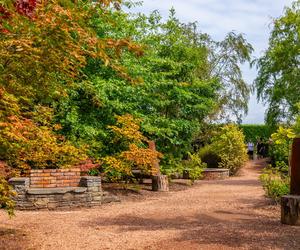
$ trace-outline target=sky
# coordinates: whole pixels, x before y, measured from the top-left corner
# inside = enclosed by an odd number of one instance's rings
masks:
[[[178,18],[183,22],[198,22],[200,31],[207,33],[215,40],[222,40],[228,32],[233,31],[244,34],[246,38],[253,46],[255,50],[253,55],[256,59],[261,56],[264,50],[268,49],[268,40],[271,30],[272,19],[282,15],[285,6],[291,6],[293,0],[144,0],[142,7],[138,7],[133,11],[138,12],[149,13],[155,10],[159,10],[164,17],[168,17],[168,10],[174,6]],[[264,123],[264,115],[266,109],[262,103],[258,103],[256,99],[256,95],[252,95],[250,99],[248,115],[243,119],[243,123],[250,124]],[[249,65],[242,66],[244,78],[251,85],[257,74],[256,69],[248,67]]]

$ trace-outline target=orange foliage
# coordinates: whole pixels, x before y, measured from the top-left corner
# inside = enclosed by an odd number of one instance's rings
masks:
[[[128,151],[125,151],[120,154],[121,159],[123,159],[128,162],[132,165],[137,167],[145,172],[150,173],[153,175],[157,174],[158,169],[156,167],[155,162],[157,162],[157,160],[163,156],[160,152],[147,148],[141,148],[134,144],[131,144]]]
[[[0,159],[6,162],[10,166],[22,170],[29,169],[30,167],[41,168],[52,167],[56,168],[61,167],[68,167],[86,158],[84,151],[84,149],[78,149],[65,140],[63,137],[53,132],[60,129],[60,124],[52,124],[52,109],[47,107],[37,106],[35,111],[22,113],[28,117],[22,116],[18,103],[18,99],[4,91],[4,89],[0,87]]]
[[[54,134],[50,126],[37,126],[32,120],[15,116],[9,117],[7,122],[0,122],[0,146],[1,152],[0,157],[6,161],[10,165],[16,168],[24,170],[32,167],[37,168],[47,168],[70,167],[86,158],[86,156],[83,149],[78,149],[65,140],[62,136]]]
[[[145,142],[149,141],[142,133],[140,130],[140,124],[141,120],[135,118],[129,114],[125,114],[127,115],[117,116],[117,122],[116,126],[108,126],[113,131],[114,135],[113,143],[117,144],[122,143],[126,146],[125,150],[114,155],[102,158],[102,161],[105,172],[111,180],[117,180],[123,177],[123,175],[129,176],[132,175],[132,169],[139,169],[146,173],[154,175],[159,172],[158,165],[158,160],[164,156],[153,148],[146,147]]]

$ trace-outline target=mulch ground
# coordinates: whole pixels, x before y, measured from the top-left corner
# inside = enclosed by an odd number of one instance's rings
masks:
[[[4,212],[0,212],[0,249],[53,249],[58,250],[73,249],[187,249],[300,249],[300,227],[285,226],[280,223],[280,207],[274,204],[264,196],[264,192],[258,179],[261,169],[266,164],[261,159],[247,164],[240,176],[221,181],[197,181],[192,187],[186,180],[181,180],[172,184],[168,193],[155,193],[150,191],[150,182],[140,186],[131,186],[130,190],[126,190],[120,185],[105,184],[103,188],[121,196],[122,203],[107,204],[97,208],[66,211],[42,211],[24,212],[18,211],[13,219],[8,219]]]

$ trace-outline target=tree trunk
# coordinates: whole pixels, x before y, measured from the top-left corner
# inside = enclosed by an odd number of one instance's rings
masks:
[[[151,175],[159,175],[161,174],[160,169],[159,163],[159,159],[157,159],[153,161],[152,164]],[[149,145],[149,149],[154,150],[152,151],[156,151],[156,146],[154,141],[149,141],[148,144]]]
[[[291,162],[290,160],[291,170],[291,175],[290,194],[293,195],[300,195],[300,153],[299,155],[300,149],[300,138],[295,138],[292,145]]]
[[[281,222],[284,224],[298,226],[300,226],[300,196],[296,195],[286,195],[281,198]]]
[[[152,191],[167,192],[169,191],[169,186],[168,177],[165,175],[154,175],[156,176],[152,176]]]

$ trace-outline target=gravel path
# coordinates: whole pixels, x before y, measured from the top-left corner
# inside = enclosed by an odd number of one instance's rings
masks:
[[[57,250],[72,249],[178,249],[291,249],[300,249],[300,227],[285,226],[280,224],[280,208],[273,205],[264,197],[264,193],[258,180],[259,171],[264,163],[260,161],[255,161],[247,164],[240,176],[221,181],[199,181],[193,186],[185,190],[153,195],[139,201],[126,200],[120,203],[110,204],[98,208],[64,212],[49,212],[45,211],[35,212],[17,212],[17,216],[10,221],[4,213],[0,213],[0,249],[53,249]]]

